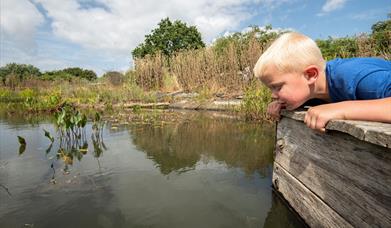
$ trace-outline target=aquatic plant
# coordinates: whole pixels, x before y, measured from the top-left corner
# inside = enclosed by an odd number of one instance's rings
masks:
[[[55,114],[56,123],[60,139],[65,139],[66,142],[72,141],[76,141],[79,139],[85,139],[85,126],[87,122],[87,118],[85,114],[80,113],[74,106],[64,103]]]
[[[68,173],[68,165],[72,165],[75,156],[79,161],[88,151],[88,146],[86,130],[87,116],[83,114],[72,105],[65,103],[55,114],[57,129],[57,133],[60,140],[59,147],[57,154],[57,158],[64,160],[65,166],[64,171]],[[103,128],[105,124],[98,112],[96,112],[93,119],[91,137],[94,149],[94,157],[100,157],[103,152],[103,149],[107,149],[103,142]],[[48,134],[47,138],[51,139],[50,134]]]
[[[88,143],[86,130],[87,120],[87,116],[79,111],[72,105],[67,103],[63,103],[54,114],[56,129],[56,136],[52,136],[50,132],[43,128],[44,136],[50,140],[50,144],[45,151],[46,155],[50,153],[54,143],[57,147],[56,157],[64,162],[65,166],[63,170],[65,174],[69,173],[69,165],[73,165],[74,158],[76,158],[80,161],[84,155],[88,152]],[[102,155],[104,150],[107,150],[106,146],[103,141],[103,128],[105,124],[99,113],[95,113],[94,117],[92,120],[92,126],[91,141],[92,139],[94,157],[98,158]],[[25,151],[26,145],[26,140],[22,137],[18,135],[18,140],[20,144],[19,155],[20,155]],[[55,183],[54,174],[50,183]]]

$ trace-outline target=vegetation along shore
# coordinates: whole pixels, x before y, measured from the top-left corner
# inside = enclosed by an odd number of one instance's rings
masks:
[[[269,90],[254,79],[252,69],[258,57],[279,34],[287,31],[277,30],[267,25],[263,30],[258,27],[253,27],[247,31],[234,33],[217,39],[210,45],[206,46],[202,41],[201,36],[196,27],[187,25],[180,21],[171,22],[169,18],[164,18],[158,25],[132,53],[134,61],[134,67],[125,73],[114,71],[107,72],[99,78],[93,71],[76,67],[53,71],[43,72],[39,69],[31,65],[10,63],[0,68],[0,105],[10,110],[22,108],[34,112],[52,112],[65,102],[82,107],[102,107],[108,109],[125,106],[130,103],[149,103],[166,102],[170,103],[179,100],[182,96],[169,96],[181,92],[188,99],[200,103],[217,99],[223,100],[237,98],[241,99],[241,106],[235,110],[244,115],[247,119],[261,120],[266,118],[265,109],[271,99]],[[372,26],[372,33],[348,37],[316,40],[325,58],[376,56],[391,60],[391,18],[385,21],[379,21]]]

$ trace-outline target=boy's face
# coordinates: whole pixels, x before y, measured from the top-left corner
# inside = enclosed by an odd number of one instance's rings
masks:
[[[264,76],[260,79],[265,85],[271,89],[272,93],[272,98],[280,103],[282,107],[284,107],[289,110],[293,110],[299,107],[306,102],[309,98],[310,94],[310,89],[307,80],[304,75],[296,72],[292,73],[282,73],[277,70],[273,65],[266,70]]]

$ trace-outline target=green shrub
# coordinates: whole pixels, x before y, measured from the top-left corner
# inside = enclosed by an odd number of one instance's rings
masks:
[[[244,50],[248,46],[254,37],[261,46],[265,47],[274,40],[281,34],[285,31],[274,31],[271,25],[267,25],[264,29],[262,29],[256,26],[251,27],[251,30],[246,32],[238,32],[225,36],[219,38],[215,40],[212,46],[213,50],[219,55],[221,55],[225,53],[231,45],[240,46],[239,50]]]
[[[66,68],[62,70],[62,71],[71,75],[75,77],[80,78],[86,79],[90,81],[97,79],[97,76],[95,72],[91,70],[82,69],[77,67],[73,67],[75,68]]]
[[[330,60],[339,57],[341,58],[356,57],[359,49],[358,46],[356,37],[334,38],[329,37],[327,40],[316,40],[317,45],[318,45],[321,50],[323,56],[326,60]]]
[[[252,81],[246,89],[245,87],[245,92],[243,101],[240,110],[245,116],[246,120],[263,120],[267,118],[267,112],[266,114],[268,104],[271,102],[271,93],[269,89],[265,86],[256,81]]]
[[[371,36],[375,44],[376,54],[380,55],[385,53],[389,53],[391,52],[390,47],[391,49],[391,13],[388,15],[389,19],[384,21],[380,21],[371,26],[372,32],[372,36]]]
[[[124,75],[122,73],[115,71],[109,71],[111,72],[107,72],[102,76],[102,80],[108,81],[111,85],[115,86],[119,86],[123,84],[124,80]]]
[[[65,80],[70,82],[74,78],[73,75],[70,74],[61,70],[59,71],[49,71],[44,73],[41,77],[41,79],[46,80],[52,81],[57,80]]]

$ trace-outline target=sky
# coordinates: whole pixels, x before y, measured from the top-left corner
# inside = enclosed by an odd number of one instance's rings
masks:
[[[277,29],[290,29],[304,34],[314,39],[325,39],[329,37],[344,37],[371,31],[371,26],[378,21],[387,20],[387,14],[391,13],[391,0],[167,0],[163,1],[155,0],[0,0],[0,67],[12,62],[24,64],[31,64],[39,68],[42,72],[70,67],[80,67],[86,69],[94,70],[99,76],[108,71],[125,71],[133,67],[131,52],[137,45],[144,41],[145,35],[150,33],[157,25],[161,19],[168,17],[172,20],[180,20],[190,25],[195,25],[201,33],[204,42],[209,45],[217,38],[227,33],[244,31],[248,26],[263,26],[270,24]]]

